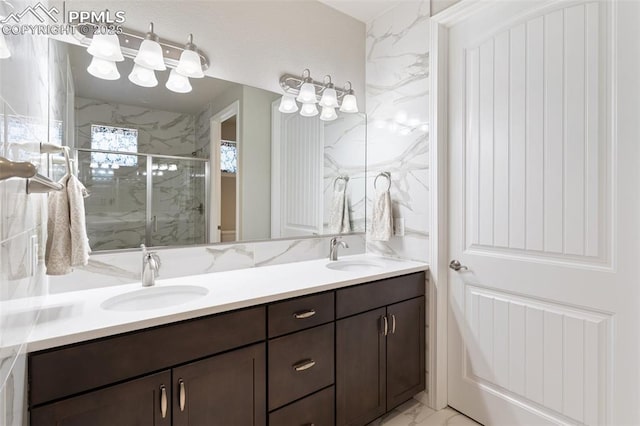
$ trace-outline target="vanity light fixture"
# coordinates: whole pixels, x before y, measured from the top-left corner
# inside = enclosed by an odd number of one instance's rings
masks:
[[[163,71],[167,69],[163,57],[162,48],[159,43],[159,37],[153,32],[154,28],[153,23],[150,23],[149,30],[141,44],[138,52],[134,60],[135,64],[152,70]]]
[[[325,76],[323,83],[315,81],[310,77],[310,71],[305,69],[301,77],[288,74],[282,75],[280,79],[280,85],[285,93],[281,99],[279,109],[283,113],[293,113],[299,110],[296,101],[302,103],[300,110],[300,115],[307,117],[312,117],[319,114],[316,104],[323,108],[319,118],[324,121],[331,121],[337,118],[336,108],[340,108],[340,112],[353,113],[358,112],[357,101],[350,82],[347,82],[344,89],[336,89],[329,75]]]
[[[348,81],[345,85],[345,89],[348,93],[344,96],[340,110],[341,112],[352,113],[358,113],[357,101],[352,88],[351,82]]]
[[[0,31],[0,59],[4,59],[9,58],[11,57],[11,53],[8,47],[4,34]]]
[[[91,61],[90,65],[87,67],[87,71],[92,75],[98,78],[106,80],[116,80],[120,78],[120,74],[114,61],[108,60],[95,56],[94,56]]]
[[[186,76],[179,74],[176,69],[172,69],[170,73],[169,77],[165,85],[166,88],[174,92],[179,93],[188,93],[192,91],[192,87],[189,80]]]
[[[124,61],[124,57],[116,34],[95,34],[87,50],[87,52],[95,58],[99,58],[107,61],[118,62]]]
[[[139,86],[144,87],[153,87],[157,86],[158,82],[153,69],[150,69],[135,63],[131,72],[128,77],[131,82]]]
[[[196,46],[193,42],[193,34],[190,34],[188,40],[180,57],[180,60],[176,69],[177,73],[185,77],[194,78],[203,78],[204,74],[200,60],[200,57],[196,50]]]

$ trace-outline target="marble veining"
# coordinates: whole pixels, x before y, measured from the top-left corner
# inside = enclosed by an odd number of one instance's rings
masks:
[[[448,407],[441,410],[433,410],[415,399],[411,399],[381,418],[369,424],[369,426],[477,426],[480,424],[453,409]]]
[[[392,237],[389,242],[368,242],[367,249],[371,252],[417,260],[428,260],[430,219],[429,214],[429,109],[429,1],[404,1],[367,25],[366,50],[366,94],[368,121],[367,134],[367,203],[372,203],[374,193],[373,180],[379,171],[390,171],[392,180],[391,191],[394,217],[405,218],[405,237]]]

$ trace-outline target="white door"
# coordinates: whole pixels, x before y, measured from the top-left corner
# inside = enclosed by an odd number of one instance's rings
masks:
[[[640,96],[638,81],[640,77],[640,2],[630,1],[554,1],[550,2],[500,1],[477,6],[472,14],[460,13],[448,22],[449,94],[449,257],[469,269],[449,270],[448,365],[448,404],[486,425],[586,424],[591,425],[640,425],[639,405],[640,261],[640,174]]]

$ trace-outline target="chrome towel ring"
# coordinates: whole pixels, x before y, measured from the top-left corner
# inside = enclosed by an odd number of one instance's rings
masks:
[[[344,186],[346,190],[346,186],[349,180],[349,177],[347,176],[338,176],[334,179],[333,183],[333,187],[334,191],[335,191],[339,182],[342,181],[344,182]]]
[[[386,172],[381,172],[375,177],[374,182],[374,189],[378,190],[377,186],[377,182],[380,177],[383,177],[387,179],[387,187],[385,191],[389,191],[391,186],[391,177],[390,173],[385,171]]]

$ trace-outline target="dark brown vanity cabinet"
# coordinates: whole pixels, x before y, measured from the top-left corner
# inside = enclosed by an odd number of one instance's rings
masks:
[[[34,353],[29,355],[29,401],[32,426],[54,425],[59,426],[116,425],[120,426],[159,425],[233,425],[266,426],[265,306],[167,325],[51,350]]]
[[[336,422],[338,426],[349,425],[365,425],[425,389],[425,323],[424,274],[420,273],[376,282],[336,291],[336,312],[338,319],[336,323]]]
[[[421,272],[216,315],[189,320],[29,354],[29,405],[31,426],[172,426],[279,426],[310,425],[320,426],[365,425],[425,389],[425,274]]]

